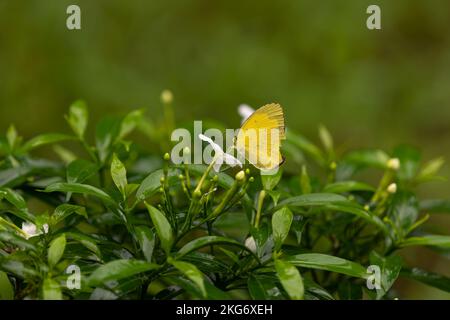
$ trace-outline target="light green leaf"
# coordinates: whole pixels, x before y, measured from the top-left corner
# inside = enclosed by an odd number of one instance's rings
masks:
[[[162,248],[163,248],[167,255],[169,255],[174,239],[172,228],[170,224],[164,215],[159,210],[152,206],[146,203],[146,205],[152,221],[154,225],[161,243]]]
[[[307,194],[311,193],[312,189],[310,179],[305,165],[303,165],[302,168],[300,179],[300,185],[302,193],[303,194]]]
[[[88,110],[86,105],[84,101],[79,100],[76,101],[70,106],[69,113],[66,117],[66,119],[69,124],[76,135],[81,139],[83,139],[84,134],[86,130],[88,122]]]
[[[411,237],[406,239],[399,244],[399,246],[403,247],[412,246],[430,246],[444,248],[450,248],[450,236],[438,235],[425,235],[427,236],[417,237]]]
[[[203,297],[206,298],[206,291],[205,287],[202,273],[198,270],[196,266],[192,264],[186,262],[174,260],[170,259],[170,263],[177,269],[181,272],[194,283],[195,283],[202,293]]]
[[[276,251],[280,250],[281,246],[288,235],[293,219],[293,215],[291,211],[286,207],[285,207],[278,210],[273,214],[272,219],[272,229],[275,245]]]
[[[28,141],[20,148],[20,152],[26,153],[32,150],[41,146],[55,143],[63,141],[72,140],[74,139],[74,137],[69,135],[57,133],[47,133],[49,134],[45,134],[39,135],[33,138]]]
[[[48,250],[48,259],[49,265],[53,267],[54,266],[59,262],[64,253],[64,252],[66,245],[66,237],[63,233],[62,235],[53,240],[50,244],[50,246]]]
[[[43,283],[42,288],[42,296],[44,300],[62,300],[63,298],[60,286],[56,281],[50,278],[46,278]]]
[[[127,181],[127,174],[126,169],[124,165],[117,156],[118,155],[114,154],[112,159],[111,168],[111,176],[116,186],[119,190],[124,198],[126,197],[126,191],[128,182]]]
[[[319,128],[319,137],[324,147],[328,154],[333,154],[333,139],[330,133],[327,128],[323,125],[320,125]]]
[[[153,172],[146,177],[142,182],[136,193],[136,197],[140,200],[144,200],[157,192],[161,186],[160,180],[164,175],[162,168]],[[182,171],[176,170],[169,170],[168,177],[169,181],[169,185],[179,182],[178,176]]]
[[[282,170],[280,167],[274,174],[270,175],[266,174],[267,175],[261,175],[261,179],[264,189],[264,190],[269,191],[273,190],[279,182],[282,176]]]
[[[420,202],[420,209],[426,212],[431,213],[450,213],[450,200],[438,199],[430,199],[428,200],[424,200]]]
[[[122,120],[120,118],[112,117],[106,117],[101,120],[97,125],[96,130],[96,145],[99,157],[102,164],[108,159],[111,154],[112,148],[119,134],[121,127]]]
[[[33,215],[28,211],[27,204],[24,198],[17,192],[9,188],[0,188],[0,200],[5,199],[16,208],[19,210],[17,211],[12,211],[10,212],[14,214],[26,221],[33,222],[35,222],[35,216]]]
[[[119,139],[122,139],[130,133],[137,127],[138,127],[141,121],[142,121],[144,110],[134,110],[127,114],[123,119],[121,125],[120,132],[118,136]]]
[[[291,130],[286,130],[286,135],[287,141],[288,141],[296,146],[300,149],[305,153],[313,158],[315,161],[321,165],[323,165],[326,163],[324,157],[323,152],[315,145],[302,135],[295,133]]]
[[[375,191],[375,188],[367,184],[355,181],[339,181],[341,182],[337,182],[330,184],[328,184],[323,190],[324,192],[331,193],[342,193],[356,191]]]
[[[334,256],[324,254],[312,253],[307,253],[305,254],[300,254],[292,256],[286,257],[285,260],[289,262],[295,266],[300,267],[323,270],[344,274],[355,277],[362,278],[367,278],[367,273],[365,268],[359,264],[351,261]]]
[[[144,255],[144,256],[148,262],[151,262],[154,248],[155,244],[155,237],[153,233],[148,227],[144,226],[138,226],[140,227],[136,227],[136,235],[139,242],[140,247]]]
[[[2,271],[0,271],[0,300],[13,300],[14,298],[14,290],[12,285],[6,273]]]
[[[279,279],[283,287],[288,294],[291,299],[295,300],[299,300],[303,299],[304,291],[304,287],[302,278],[299,272],[296,267],[289,263],[285,261],[280,260],[276,259],[275,262],[275,268]]]
[[[92,273],[88,279],[88,286],[101,286],[110,281],[116,281],[127,278],[131,277],[138,274],[159,268],[159,266],[155,264],[143,261],[135,260],[120,259],[108,263],[99,267]]]

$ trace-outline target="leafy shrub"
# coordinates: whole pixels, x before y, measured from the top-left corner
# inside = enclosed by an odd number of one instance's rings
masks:
[[[401,146],[389,154],[381,150],[357,150],[337,156],[330,133],[322,126],[319,130],[322,148],[289,129],[282,151],[288,159],[276,176],[263,176],[251,166],[239,172],[230,169],[216,174],[204,165],[175,165],[160,151],[151,152],[128,139],[135,130],[137,139],[144,134],[163,150],[170,150],[168,134],[174,126],[167,92],[164,122],[158,123],[145,117],[141,109],[122,117],[106,117],[96,125],[94,146],[88,137],[88,108],[79,100],[71,106],[66,118],[73,134],[45,133],[24,142],[12,125],[0,142],[0,299],[150,299],[198,298],[217,299],[243,298],[264,299],[328,299],[393,298],[392,287],[398,277],[411,278],[450,292],[450,279],[403,263],[397,251],[410,246],[427,246],[446,254],[450,245],[450,236],[427,234],[426,223],[431,212],[450,212],[450,203],[443,200],[419,200],[414,192],[417,185],[435,179],[443,160],[437,159],[422,166],[419,153],[413,148]],[[370,284],[377,285],[377,266],[380,276],[377,288],[370,290]],[[35,157],[43,151],[51,152],[51,156]],[[77,270],[80,270],[80,288],[76,283]],[[356,181],[356,177],[366,177],[368,182]]]

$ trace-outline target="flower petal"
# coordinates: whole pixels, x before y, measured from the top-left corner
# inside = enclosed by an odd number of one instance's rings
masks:
[[[238,112],[242,119],[241,121],[244,122],[255,110],[248,105],[246,104],[242,104],[238,106]]]
[[[217,153],[223,153],[223,149],[210,138],[202,134],[199,134],[198,137],[202,140],[207,142],[212,146],[213,150]]]

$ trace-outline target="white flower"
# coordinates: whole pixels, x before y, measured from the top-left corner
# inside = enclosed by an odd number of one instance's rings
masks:
[[[387,192],[391,194],[392,194],[396,193],[397,189],[397,184],[395,183],[391,183],[387,188]]]
[[[22,225],[22,230],[25,234],[25,238],[28,239],[35,236],[38,236],[42,234],[42,230],[38,230],[36,225],[32,223],[27,222],[23,222]],[[48,224],[44,224],[43,226],[43,230],[45,234],[48,233],[48,228],[49,228]]]
[[[398,170],[400,167],[400,160],[397,158],[392,158],[388,160],[387,165],[388,168],[394,170]]]
[[[222,148],[217,144],[212,141],[212,139],[202,134],[198,134],[200,139],[209,143],[215,152],[215,162],[213,166],[214,171],[218,172],[223,163],[225,163],[233,167],[238,165],[238,166],[242,167],[242,164],[238,159],[231,155],[224,152]]]
[[[242,123],[252,114],[253,114],[255,110],[248,105],[246,104],[242,104],[238,106],[238,112],[242,119],[241,122]]]
[[[256,253],[257,248],[256,247],[256,243],[254,238],[252,237],[250,237],[245,240],[245,245],[248,249],[254,253]]]

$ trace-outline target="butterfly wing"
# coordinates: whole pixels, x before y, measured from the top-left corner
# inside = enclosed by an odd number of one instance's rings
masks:
[[[236,143],[236,147],[238,151],[245,155],[245,158],[256,167],[263,170],[270,170],[278,167],[283,160],[280,152],[281,140],[285,139],[285,128],[283,111],[280,105],[275,103],[265,105],[254,112],[243,124],[237,135]]]

